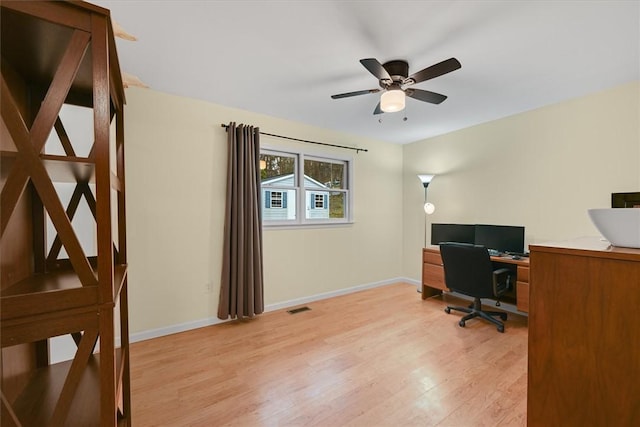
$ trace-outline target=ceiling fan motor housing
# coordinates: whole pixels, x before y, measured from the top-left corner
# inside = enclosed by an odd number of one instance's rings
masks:
[[[392,79],[394,83],[400,83],[405,80],[408,76],[409,65],[406,61],[400,60],[392,60],[394,61],[389,61],[383,64],[383,68],[388,72]]]

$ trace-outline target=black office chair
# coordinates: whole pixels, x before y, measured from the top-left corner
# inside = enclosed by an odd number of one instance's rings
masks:
[[[481,298],[495,298],[499,302],[499,298],[511,288],[511,274],[509,269],[505,268],[494,270],[487,248],[483,246],[463,243],[452,243],[448,242],[439,244],[444,267],[446,286],[453,291],[473,297],[475,301],[469,307],[447,306],[444,312],[449,313],[453,310],[469,313],[459,321],[459,326],[464,327],[466,321],[479,316],[495,324],[499,332],[504,332],[504,324],[493,316],[499,316],[504,322],[507,318],[506,312],[483,311],[481,305]]]

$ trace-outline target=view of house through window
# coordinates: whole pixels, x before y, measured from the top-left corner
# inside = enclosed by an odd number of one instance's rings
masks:
[[[263,223],[279,221],[295,221],[297,218],[296,199],[297,187],[296,171],[298,162],[297,155],[293,155],[285,153],[277,153],[271,154],[261,153],[260,159],[261,169],[262,202]]]
[[[341,159],[319,157],[296,153],[262,150],[260,158],[261,162],[261,183],[263,200],[262,209],[264,225],[295,225],[349,222],[350,202],[349,187],[350,161]]]
[[[280,191],[273,191],[271,192],[270,193],[270,204],[268,200],[265,206],[272,208],[285,208],[286,206],[283,202],[283,194],[287,195],[286,194],[286,192],[284,193]]]
[[[325,205],[326,195],[318,194],[314,194],[314,197],[313,204],[312,208],[319,209],[324,209]]]

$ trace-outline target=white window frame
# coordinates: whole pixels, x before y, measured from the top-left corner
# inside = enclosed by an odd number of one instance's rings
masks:
[[[353,190],[354,162],[352,157],[346,157],[333,154],[321,153],[291,149],[285,149],[263,145],[259,153],[280,156],[296,156],[296,169],[294,175],[294,186],[286,188],[295,191],[296,218],[292,220],[263,220],[262,224],[264,228],[288,228],[337,226],[353,224]],[[345,167],[346,178],[342,189],[331,189],[330,192],[340,192],[345,193],[345,218],[306,219],[306,190],[304,186],[304,163],[305,159],[327,162],[342,163]],[[261,190],[267,188],[277,191],[286,191],[281,187],[261,186]]]

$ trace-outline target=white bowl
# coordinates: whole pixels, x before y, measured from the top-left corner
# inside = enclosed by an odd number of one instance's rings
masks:
[[[640,208],[607,208],[605,209],[589,209],[588,213],[592,221],[600,233],[614,246],[633,248],[640,248]]]

